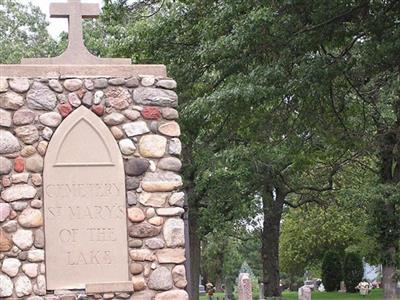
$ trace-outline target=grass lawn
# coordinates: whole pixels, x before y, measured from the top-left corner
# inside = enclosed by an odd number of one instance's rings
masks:
[[[319,292],[314,292],[312,296],[312,300],[354,300],[358,299],[373,300],[383,299],[383,291],[380,289],[374,289],[369,296],[364,298],[358,294],[335,293]],[[297,292],[283,292],[283,300],[298,300]],[[217,297],[219,297],[219,300],[223,300],[223,293],[218,293],[214,295],[213,300],[217,300]],[[208,300],[207,296],[201,296],[199,300]]]

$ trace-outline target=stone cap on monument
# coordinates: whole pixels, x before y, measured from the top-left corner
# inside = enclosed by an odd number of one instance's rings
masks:
[[[57,77],[62,76],[66,77],[71,76],[83,76],[87,77],[110,76],[110,77],[121,76],[150,75],[162,77],[167,77],[165,65],[132,65],[130,58],[103,58],[97,57],[90,53],[84,44],[82,25],[82,19],[97,18],[100,14],[100,8],[98,4],[88,3],[81,3],[81,0],[67,0],[67,3],[50,3],[50,16],[54,18],[67,18],[69,23],[68,44],[67,50],[58,57],[46,58],[23,58],[20,65],[0,65],[0,77],[24,77],[28,76],[33,77],[52,76]]]

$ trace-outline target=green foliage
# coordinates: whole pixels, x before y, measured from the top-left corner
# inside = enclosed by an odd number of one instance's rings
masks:
[[[344,281],[346,286],[347,292],[353,293],[357,292],[356,287],[362,280],[364,273],[364,269],[362,259],[359,254],[351,252],[345,254],[343,266],[343,271]]]
[[[52,39],[47,31],[48,24],[44,15],[37,6],[31,4],[25,5],[15,0],[0,0],[0,52],[0,63],[6,64],[13,63],[19,63],[22,58],[55,56],[58,52],[57,43]]]
[[[322,263],[322,281],[326,290],[326,291],[330,292],[339,290],[341,281],[343,277],[342,274],[342,260],[340,254],[332,250],[330,250],[325,253]]]

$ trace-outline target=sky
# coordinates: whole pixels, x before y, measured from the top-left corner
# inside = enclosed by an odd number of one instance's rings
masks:
[[[47,18],[50,23],[49,27],[48,28],[49,32],[53,37],[57,39],[59,35],[62,31],[68,31],[68,23],[67,19],[58,19],[60,18],[53,19],[55,18],[51,19],[49,17],[49,4],[52,2],[67,2],[67,0],[18,0],[20,3],[27,4],[30,2],[35,5],[39,6],[43,12],[47,15]],[[102,0],[82,0],[83,3],[97,3],[102,4]]]

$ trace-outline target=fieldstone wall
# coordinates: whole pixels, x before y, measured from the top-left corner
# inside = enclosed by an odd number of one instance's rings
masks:
[[[185,270],[183,206],[184,194],[178,190],[182,187],[182,179],[178,174],[181,168],[179,157],[181,153],[180,128],[176,120],[179,114],[173,107],[177,106],[176,84],[174,80],[149,76],[128,78],[0,78],[0,174],[1,178],[0,221],[0,298],[11,299],[133,299],[180,300],[187,299]],[[108,293],[100,295],[85,295],[83,291],[46,291],[45,240],[43,220],[42,174],[47,145],[58,126],[73,110],[82,105],[90,109],[108,126],[119,146],[124,159],[126,179],[126,196],[128,221],[130,269],[134,293]]]

